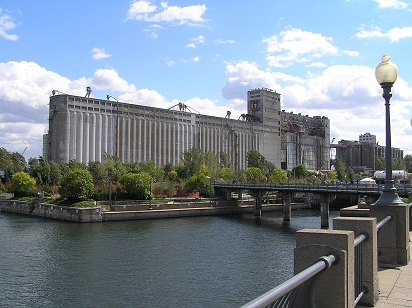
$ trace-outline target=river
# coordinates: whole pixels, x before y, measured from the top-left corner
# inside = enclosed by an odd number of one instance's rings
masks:
[[[0,307],[238,307],[293,276],[293,250],[295,246],[295,233],[302,228],[320,228],[320,212],[308,210],[293,211],[290,224],[283,223],[281,212],[264,212],[260,219],[251,215],[216,216],[78,224],[4,213],[0,213]],[[331,211],[331,218],[338,214]]]

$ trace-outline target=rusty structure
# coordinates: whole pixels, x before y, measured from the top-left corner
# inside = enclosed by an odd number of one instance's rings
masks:
[[[329,156],[330,148],[330,122],[328,118],[324,116],[320,116],[310,117],[307,115],[296,114],[282,110],[281,114],[282,132],[282,169],[291,169],[295,166],[301,164],[305,165],[308,170],[317,171],[330,169],[330,160]]]

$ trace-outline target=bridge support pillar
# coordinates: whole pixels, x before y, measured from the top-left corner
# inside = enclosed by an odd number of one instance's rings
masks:
[[[257,191],[254,195],[255,202],[254,215],[257,216],[261,216],[262,206],[262,200],[263,192],[261,191]]]
[[[285,222],[289,222],[291,219],[291,203],[293,195],[293,193],[289,192],[281,192],[280,195],[282,199],[282,203],[283,221]]]
[[[316,195],[315,199],[316,198],[319,201],[321,209],[321,228],[329,228],[329,203],[336,198],[336,196],[332,194],[329,194],[325,195]]]
[[[226,199],[227,201],[231,201],[232,197],[231,196],[231,192],[232,191],[228,190],[226,192]]]

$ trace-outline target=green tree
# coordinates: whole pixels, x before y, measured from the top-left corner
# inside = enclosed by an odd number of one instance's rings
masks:
[[[140,199],[138,200],[146,199],[144,200],[151,198],[151,190],[153,187],[152,178],[148,173],[144,172],[138,173],[127,173],[121,176],[119,181],[123,186],[128,194],[129,194],[131,198]]]
[[[276,183],[283,183],[287,182],[288,177],[286,172],[280,168],[275,168],[272,172],[270,177],[270,181]]]
[[[308,176],[308,172],[306,166],[302,164],[297,164],[292,170],[292,174],[295,180],[296,179],[300,179],[298,180],[304,179]]]
[[[392,159],[392,162],[393,170],[405,170],[406,168],[406,164],[404,159],[403,159],[396,158]]]
[[[25,172],[27,171],[27,167],[26,162],[24,158],[21,154],[16,152],[12,153],[8,152],[5,148],[0,148],[0,170],[4,172],[4,176],[3,181],[8,183],[11,179],[12,175],[18,172]]]
[[[171,181],[176,181],[176,180],[178,176],[177,172],[174,170],[170,170],[167,175],[168,179]]]
[[[267,162],[265,157],[255,150],[252,150],[247,153],[247,166],[248,168],[252,167],[262,169],[260,170],[264,170]]]
[[[30,158],[28,162],[29,175],[35,178],[37,184],[41,185],[46,184],[50,184],[51,172],[49,163],[44,157],[40,156],[37,158]]]
[[[87,169],[91,174],[93,178],[93,181],[96,186],[96,184],[105,183],[107,180],[107,171],[104,164],[98,161],[92,161],[88,163],[87,168]]]
[[[49,163],[50,167],[50,183],[53,185],[59,185],[62,177],[61,170],[58,163],[52,162],[51,162]]]
[[[276,167],[272,162],[267,161],[265,157],[258,152],[254,150],[252,150],[247,153],[247,166],[250,167],[260,168],[265,176],[270,176],[270,175]]]
[[[354,183],[356,180],[356,175],[353,169],[351,168],[349,168],[348,173],[348,179],[352,182],[350,183]]]
[[[17,152],[12,152],[14,153],[10,153],[10,157],[12,161],[13,165],[13,170],[12,168],[13,173],[22,172],[22,171],[26,172],[27,170],[27,165],[25,159],[23,155]]]
[[[329,183],[333,183],[337,180],[338,176],[336,170],[331,170],[328,172],[328,176],[327,181]]]
[[[93,182],[93,178],[91,174],[88,170],[80,168],[80,169],[71,170],[62,178],[60,187],[58,191],[61,197],[71,199],[88,199],[93,193],[93,189],[94,187]]]
[[[236,177],[236,172],[233,167],[223,167],[222,169],[221,167],[219,174],[219,178],[221,178],[226,181],[234,180]]]
[[[183,153],[183,164],[186,169],[186,173],[189,177],[196,174],[200,171],[200,167],[204,162],[204,152],[198,148],[193,148]]]
[[[346,166],[342,159],[340,157],[336,157],[335,168],[335,169],[337,173],[337,177],[339,181],[346,181],[347,177],[346,168]]]
[[[219,155],[220,161],[220,166],[223,167],[227,167],[225,168],[231,167],[231,165],[228,154],[224,153],[226,152],[220,151]]]
[[[263,173],[261,169],[256,167],[248,167],[246,171],[246,179],[247,181],[256,182],[260,182],[262,181],[264,177]]]
[[[376,160],[376,170],[380,170],[381,171],[385,170],[386,162],[385,164],[385,159],[381,157],[377,157]]]
[[[209,196],[212,192],[212,186],[209,178],[205,175],[201,173],[200,173],[190,177],[186,182],[184,187],[187,193],[192,193],[198,191],[199,191],[200,195],[207,196]]]
[[[11,181],[10,187],[10,191],[16,194],[17,195],[26,195],[33,191],[34,186],[35,188],[36,181],[35,179],[31,177],[28,173],[22,172],[18,172],[13,175]]]
[[[406,172],[407,170],[410,174],[412,171],[412,155],[409,154],[404,157]]]

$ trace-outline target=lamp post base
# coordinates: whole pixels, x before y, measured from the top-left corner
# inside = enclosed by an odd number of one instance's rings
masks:
[[[385,181],[385,185],[382,191],[382,193],[379,199],[375,202],[375,206],[386,205],[397,205],[404,204],[404,203],[397,193],[394,184],[394,180],[389,180],[391,181]]]

